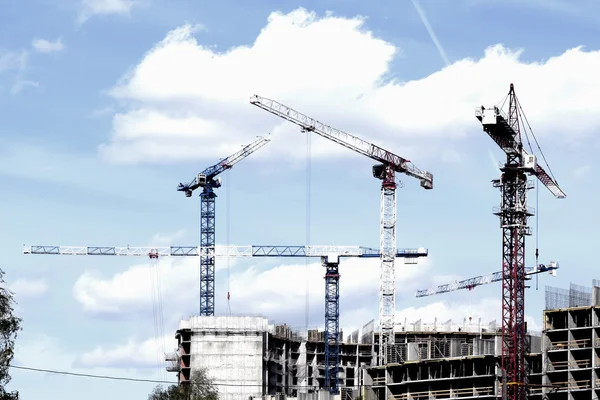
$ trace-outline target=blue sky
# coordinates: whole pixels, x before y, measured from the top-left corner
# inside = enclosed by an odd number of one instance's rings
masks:
[[[369,3],[337,0],[303,2],[212,2],[141,0],[0,1],[0,106],[2,110],[0,162],[3,262],[7,284],[14,290],[24,327],[17,341],[15,365],[77,372],[173,380],[157,367],[157,343],[169,349],[180,318],[198,312],[197,264],[193,261],[159,261],[165,338],[155,338],[148,259],[32,256],[21,255],[22,244],[94,245],[198,244],[199,200],[176,191],[176,185],[263,134],[273,133],[273,141],[222,176],[224,183],[217,200],[217,242],[223,244],[305,244],[306,232],[306,140],[296,127],[247,103],[253,93],[270,97],[329,124],[380,144],[434,174],[435,190],[423,191],[413,179],[404,177],[405,188],[398,190],[398,247],[428,247],[431,257],[417,266],[397,265],[397,319],[409,321],[472,317],[490,321],[500,316],[500,285],[494,284],[471,291],[415,300],[414,290],[500,269],[501,243],[499,224],[491,209],[499,203],[499,193],[489,183],[499,175],[495,166],[502,157],[473,115],[475,106],[492,106],[504,97],[511,81],[559,183],[567,193],[567,200],[555,200],[544,188],[539,191],[540,262],[560,261],[558,277],[540,276],[540,290],[528,290],[526,313],[533,327],[540,328],[545,284],[567,286],[570,281],[589,286],[594,275],[593,236],[599,221],[595,209],[597,171],[600,46],[598,2],[540,1],[418,1],[446,56],[442,56],[412,1]],[[310,243],[379,246],[379,182],[371,177],[372,161],[318,138],[311,138]],[[224,314],[229,284],[232,312],[261,314],[299,328],[304,325],[305,279],[310,278],[310,327],[323,326],[323,270],[316,262],[273,260],[218,260],[216,310]],[[27,400],[51,393],[54,397],[99,399],[111,394],[145,399],[154,384],[107,381],[13,370],[11,386]],[[341,267],[342,325],[348,333],[378,315],[378,261],[345,260]],[[528,241],[527,266],[534,263],[535,236]],[[529,206],[536,206],[532,191]]]

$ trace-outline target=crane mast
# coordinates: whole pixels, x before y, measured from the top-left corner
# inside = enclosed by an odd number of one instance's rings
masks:
[[[489,109],[482,107],[476,110],[476,118],[480,120],[484,130],[506,154],[506,161],[501,169],[501,178],[493,181],[493,186],[499,189],[501,194],[501,206],[494,208],[494,214],[500,217],[502,232],[502,339],[502,367],[506,374],[507,382],[506,395],[507,400],[525,400],[527,387],[526,364],[525,356],[526,350],[525,295],[525,237],[532,234],[528,224],[528,218],[534,214],[532,209],[527,207],[527,191],[535,187],[527,183],[527,173],[536,176],[551,192],[557,198],[565,198],[565,194],[555,181],[536,161],[535,156],[528,154],[523,148],[520,115],[520,105],[514,91],[514,86],[511,82],[508,95],[509,101],[509,108],[507,117],[496,107]]]
[[[304,132],[313,132],[325,138],[372,159],[380,163],[373,167],[373,176],[382,180],[381,193],[380,230],[380,247],[381,253],[379,319],[380,330],[379,339],[379,365],[387,364],[389,353],[393,349],[394,341],[395,293],[395,266],[396,240],[396,173],[401,173],[419,180],[422,188],[433,189],[433,177],[431,173],[418,168],[410,161],[358,137],[332,127],[310,117],[274,100],[259,96],[254,94],[250,99],[250,103],[301,127]]]
[[[259,138],[250,144],[245,146],[239,151],[209,167],[197,175],[193,180],[186,184],[179,183],[177,190],[184,192],[186,197],[191,197],[194,190],[202,187],[201,199],[200,222],[200,248],[203,252],[200,256],[200,297],[199,314],[203,316],[214,316],[214,295],[215,261],[214,253],[215,239],[215,200],[217,196],[213,189],[221,187],[221,181],[217,176],[268,143],[270,139],[269,135]]]

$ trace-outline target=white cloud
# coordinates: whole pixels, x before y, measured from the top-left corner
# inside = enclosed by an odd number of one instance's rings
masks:
[[[11,94],[16,94],[20,93],[23,89],[24,88],[28,86],[37,88],[41,87],[40,83],[36,81],[29,80],[23,79],[20,75],[15,81],[10,90]]]
[[[47,292],[48,286],[44,279],[33,280],[23,279],[18,279],[8,287],[15,295],[16,299],[37,298],[41,296]]]
[[[162,305],[164,317],[170,320],[180,317],[190,306],[198,301],[199,257],[183,257],[181,258],[161,258],[156,265],[151,261],[135,265],[109,278],[105,278],[95,271],[87,271],[80,276],[73,287],[73,294],[75,298],[83,307],[84,311],[95,315],[124,317],[131,314],[147,315],[153,312],[153,305]],[[236,266],[237,260],[218,257],[215,266],[217,276],[228,267],[232,268]],[[216,294],[224,296],[223,292]]]
[[[86,272],[79,277],[74,286],[73,293],[77,301],[81,303],[85,311],[95,314],[111,315],[133,313],[147,313],[152,309],[153,299],[153,281],[155,277],[155,267],[148,263],[135,265],[123,272],[118,273],[109,279],[104,279],[95,272]],[[183,259],[172,260],[166,259],[160,260],[158,268],[160,280],[161,296],[163,301],[176,294],[175,304],[183,304],[194,300],[194,295],[198,290],[197,286],[198,262],[197,256]]]
[[[58,40],[52,41],[41,39],[35,39],[32,41],[32,45],[35,50],[41,53],[46,53],[59,52],[64,49],[64,45],[61,38],[56,39]]]
[[[230,259],[231,274],[230,278],[231,308],[234,314],[262,314],[279,323],[287,322],[299,327],[304,324],[305,295],[307,276],[310,294],[310,324],[323,325],[322,317],[324,289],[324,269],[319,262],[289,264],[272,267],[272,262],[263,259],[246,259],[244,268],[239,268],[238,259]],[[132,265],[128,270],[107,278],[92,272],[83,273],[74,286],[73,292],[76,299],[88,313],[124,317],[133,314],[149,315],[152,311],[152,276],[149,264]],[[159,267],[164,317],[170,321],[175,321],[184,314],[196,309],[189,306],[198,302],[198,260],[194,257],[183,259],[162,259]],[[371,318],[377,316],[379,281],[379,259],[344,258],[340,264],[342,313],[345,324],[360,324],[367,321],[353,321],[345,318],[345,313],[364,304],[369,305]],[[413,298],[415,290],[430,282],[427,274],[431,260],[420,260],[418,265],[404,265],[400,259],[397,263],[397,289],[399,305],[407,298]],[[223,312],[219,304],[227,292],[225,273],[228,260],[218,257],[216,267],[216,313]]]
[[[112,14],[125,15],[129,15],[133,7],[139,5],[141,1],[135,0],[81,0],[81,9],[78,20],[81,24],[94,15],[107,15]]]
[[[25,50],[20,52],[7,52],[0,54],[0,72],[11,70],[15,70],[24,69],[27,65],[28,58],[28,54]]]
[[[414,323],[420,319],[424,323],[433,323],[435,318],[437,318],[438,325],[450,320],[457,324],[462,324],[464,319],[475,325],[478,323],[478,319],[481,318],[482,327],[486,328],[488,323],[495,321],[498,328],[502,326],[501,314],[502,304],[500,296],[497,297],[478,297],[474,300],[467,300],[449,301],[439,300],[432,302],[431,301],[419,307],[409,307],[396,311],[396,323],[400,323],[404,326],[405,320],[409,325]],[[528,330],[531,332],[541,332],[541,326],[536,320],[536,318],[526,315],[525,318],[528,323]]]
[[[436,317],[440,324],[450,319],[457,323],[461,323],[463,319],[471,317],[473,321],[477,321],[478,317],[482,319],[482,323],[487,323],[496,320],[500,322],[498,318],[501,316],[501,302],[500,298],[483,297],[479,299],[476,303],[469,301],[457,301],[453,302],[441,300],[435,300],[431,299],[429,303],[419,307],[409,307],[398,311],[396,315],[396,322],[404,323],[405,319],[410,324],[420,319],[424,322],[431,323]]]
[[[518,7],[535,8],[546,9],[552,11],[559,12],[564,15],[567,13],[574,15],[580,15],[585,12],[586,5],[582,2],[574,3],[567,0],[530,0],[526,1],[516,0],[467,0],[472,5],[495,5],[492,3],[499,3],[516,5]],[[588,3],[588,5],[594,3],[593,1]]]
[[[89,118],[100,118],[113,113],[114,112],[114,108],[109,106],[110,107],[103,107],[96,109],[95,109],[90,113],[88,114]]]
[[[57,339],[43,334],[33,335],[25,335],[19,337],[15,344],[15,357],[14,364],[46,369],[69,369],[72,365],[73,358],[66,348],[61,345]]]
[[[281,266],[266,270],[257,265],[232,274],[231,279],[232,307],[243,307],[244,311],[263,314],[281,323],[287,321],[290,315],[296,317],[301,316],[305,303],[306,276],[310,289],[310,307],[317,316],[320,326],[324,294],[324,269],[318,261],[308,264],[302,263]],[[379,259],[343,258],[340,264],[340,302],[343,316],[346,310],[351,310],[366,302],[375,305],[371,310],[371,318],[376,317],[380,278]],[[403,264],[401,260],[396,261],[397,296],[412,296],[417,287],[427,280],[425,274],[429,270],[430,260],[423,259],[416,265]],[[344,324],[354,323],[344,317]]]
[[[110,368],[155,368],[164,364],[165,352],[168,353],[173,351],[178,347],[173,332],[158,339],[154,338],[143,340],[133,337],[128,340],[125,344],[110,346],[99,346],[92,350],[84,353],[77,358],[77,365],[89,368],[101,367]]]
[[[20,93],[25,86],[39,87],[40,83],[26,79],[26,74],[30,56],[29,52],[25,50],[20,51],[12,51],[0,53],[0,73],[14,72],[14,77],[10,89],[10,93],[14,95]]]
[[[588,164],[586,165],[582,165],[574,169],[573,173],[573,177],[578,180],[581,180],[587,177],[592,171],[592,166]]]
[[[111,138],[98,149],[110,161],[126,163],[149,162],[174,162],[230,153],[260,134],[273,133],[273,143],[261,150],[259,156],[299,157],[305,154],[296,150],[305,143],[296,126],[249,104],[249,97],[255,93],[281,102],[337,128],[356,133],[363,138],[385,146],[411,159],[440,155],[451,141],[480,133],[480,124],[474,117],[474,108],[481,105],[491,106],[508,92],[509,83],[513,82],[534,131],[561,135],[562,140],[576,140],[592,133],[600,126],[600,116],[595,111],[600,105],[600,98],[594,94],[600,89],[600,77],[596,72],[600,59],[600,51],[587,51],[580,47],[568,50],[544,61],[528,62],[522,59],[522,49],[510,50],[501,45],[489,46],[480,58],[459,60],[440,71],[414,81],[387,80],[392,60],[399,51],[394,45],[379,38],[365,28],[362,16],[349,19],[327,15],[322,18],[301,8],[287,14],[274,12],[253,43],[219,51],[198,42],[192,25],[184,25],[172,31],[146,54],[136,67],[111,90],[113,96],[130,107],[114,116]],[[313,146],[313,156],[356,155],[341,146],[318,139]],[[576,69],[578,74],[565,73]]]
[[[15,358],[11,364],[25,367],[84,374],[92,373],[99,375],[173,381],[173,375],[166,372],[164,366],[164,356],[158,357],[163,346],[156,341],[137,341],[137,353],[134,353],[125,346],[118,348],[127,355],[127,362],[119,363],[119,356],[112,347],[88,345],[92,350],[85,352],[78,351],[76,343],[67,345],[56,338],[45,334],[33,334],[26,329],[15,343]],[[123,385],[112,380],[89,380],[81,387],[79,379],[58,374],[46,374],[41,372],[11,368],[12,379],[9,385],[18,390],[22,398],[39,398],[44,396],[39,385],[31,385],[32,380],[43,380],[45,389],[52,388],[52,394],[59,393],[65,398],[74,393],[96,392],[104,394],[109,393],[116,395],[126,393],[128,397],[135,397],[135,390],[130,394],[132,385],[128,384]],[[172,351],[171,341],[175,340],[172,334],[164,339],[165,350]],[[138,395],[140,386],[143,392],[145,386],[148,393],[155,384],[137,384]],[[106,358],[98,360],[98,354],[102,354]],[[92,394],[90,398],[97,398]]]
[[[186,229],[181,229],[171,234],[166,234],[157,233],[152,237],[151,244],[162,245],[169,245],[173,244],[176,240],[180,240],[184,238],[186,234]]]

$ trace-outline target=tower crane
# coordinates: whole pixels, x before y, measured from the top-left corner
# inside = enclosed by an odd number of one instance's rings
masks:
[[[547,171],[537,163],[535,155],[529,153],[523,148],[522,127],[531,151],[533,153],[525,125],[531,129],[515,93],[514,86],[511,82],[508,96],[509,104],[508,115],[504,114],[497,105],[492,108],[478,107],[475,112],[475,117],[482,123],[483,129],[506,154],[506,161],[501,168],[501,178],[492,181],[494,187],[500,188],[501,202],[499,207],[495,207],[494,214],[500,217],[502,232],[503,261],[502,267],[502,368],[507,375],[506,400],[525,400],[527,384],[525,357],[526,338],[524,313],[525,309],[524,299],[525,289],[525,236],[532,234],[527,222],[529,217],[534,215],[533,211],[527,207],[527,191],[535,186],[527,183],[527,174],[535,176],[556,198],[566,198],[565,194],[552,175],[549,166]],[[537,141],[533,136],[544,161],[545,159]],[[536,248],[536,262],[539,252]]]
[[[213,257],[320,257],[322,265],[326,269],[325,280],[325,374],[324,387],[334,394],[338,394],[339,344],[339,259],[343,257],[376,258],[381,256],[381,252],[374,248],[359,246],[258,246],[212,246],[208,248],[203,248],[199,246],[174,246],[152,247],[129,246],[125,247],[101,246],[54,246],[24,245],[22,254],[53,255],[122,256],[147,256],[151,258],[166,257],[203,257],[209,249]],[[394,256],[403,258],[406,264],[415,264],[419,257],[428,257],[428,251],[425,247],[416,249],[397,249]]]
[[[177,190],[184,192],[186,197],[191,197],[194,190],[202,187],[200,218],[200,247],[205,253],[200,256],[200,315],[207,316],[214,316],[214,291],[215,259],[213,254],[215,243],[215,200],[217,196],[213,189],[221,187],[221,180],[217,176],[268,143],[271,139],[269,135],[259,138],[250,144],[245,146],[239,151],[209,167],[197,175],[193,180],[186,184],[179,183]]]
[[[379,365],[387,364],[389,350],[394,343],[395,289],[395,271],[394,267],[396,243],[396,173],[403,173],[420,181],[420,185],[426,189],[433,189],[433,177],[431,173],[418,168],[410,161],[378,146],[318,121],[274,100],[259,96],[254,94],[250,99],[250,103],[260,108],[300,126],[303,132],[312,132],[372,159],[380,163],[373,167],[373,176],[382,180],[381,193],[380,242],[381,256],[381,264],[379,318],[380,329],[379,342]]]
[[[463,289],[471,290],[478,286],[500,281],[502,280],[502,271],[498,271],[487,275],[482,275],[459,281],[443,284],[433,288],[417,290],[415,294],[417,298],[435,295]],[[560,267],[557,262],[552,261],[546,265],[541,264],[536,267],[526,267],[525,270],[526,279],[530,280],[532,275],[548,272],[553,276],[556,276],[556,270]]]

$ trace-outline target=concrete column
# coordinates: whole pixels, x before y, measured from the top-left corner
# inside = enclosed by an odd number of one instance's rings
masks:
[[[600,306],[600,287],[596,286],[595,285],[592,289],[592,305],[595,306]]]

